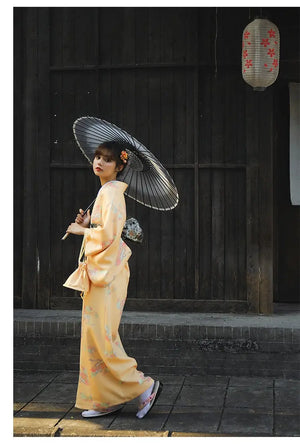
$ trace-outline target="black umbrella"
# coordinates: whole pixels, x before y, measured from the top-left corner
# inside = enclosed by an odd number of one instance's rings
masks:
[[[76,120],[73,125],[73,130],[75,138],[82,152],[92,165],[95,151],[99,145],[105,142],[114,140],[123,144],[128,156],[126,168],[118,175],[117,179],[129,185],[124,194],[144,205],[153,209],[165,211],[175,208],[179,200],[177,189],[171,177],[168,172],[158,160],[145,146],[124,130],[111,123],[99,118],[93,117],[81,117]]]

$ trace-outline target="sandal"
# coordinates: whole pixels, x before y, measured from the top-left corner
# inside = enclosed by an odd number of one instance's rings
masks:
[[[163,384],[161,382],[157,381],[155,381],[152,394],[141,404],[138,407],[138,411],[141,411],[146,405],[150,404],[150,406],[147,412],[141,417],[136,416],[139,418],[143,418],[150,412],[157,400],[161,393],[163,388]]]
[[[88,418],[95,417],[104,416],[109,414],[120,410],[121,408],[122,410],[123,405],[119,405],[111,409],[109,409],[106,411],[102,411],[88,410],[84,411],[81,413],[82,417]]]

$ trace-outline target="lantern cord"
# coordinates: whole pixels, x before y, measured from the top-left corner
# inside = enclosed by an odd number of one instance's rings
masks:
[[[215,78],[217,75],[217,45],[218,29],[218,19],[217,15],[218,11],[218,9],[216,6],[216,10],[215,21],[216,22],[215,29]]]

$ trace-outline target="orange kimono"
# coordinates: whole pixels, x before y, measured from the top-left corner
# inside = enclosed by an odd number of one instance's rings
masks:
[[[124,194],[128,184],[117,180],[105,183],[100,190],[96,199],[91,216],[91,228],[85,229],[85,253],[87,265],[87,271],[91,282],[89,291],[85,293],[83,299],[80,356],[80,372],[75,407],[82,409],[91,409],[102,411],[134,399],[149,388],[154,382],[152,378],[145,377],[143,373],[137,370],[137,363],[135,359],[128,356],[122,345],[118,330],[127,294],[127,290],[130,273],[128,263],[131,251],[121,238],[122,231],[126,218],[126,210]]]

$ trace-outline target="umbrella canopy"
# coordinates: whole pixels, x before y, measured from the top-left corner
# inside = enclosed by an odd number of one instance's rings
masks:
[[[73,125],[73,130],[75,138],[82,152],[91,164],[93,163],[94,153],[98,146],[104,142],[115,141],[124,144],[124,148],[128,154],[128,158],[126,168],[118,175],[117,179],[129,185],[124,194],[144,205],[153,209],[160,210],[171,210],[177,206],[179,199],[178,192],[173,180],[166,169],[150,151],[145,146],[132,136],[115,125],[99,118],[93,117],[81,117],[76,120]]]

